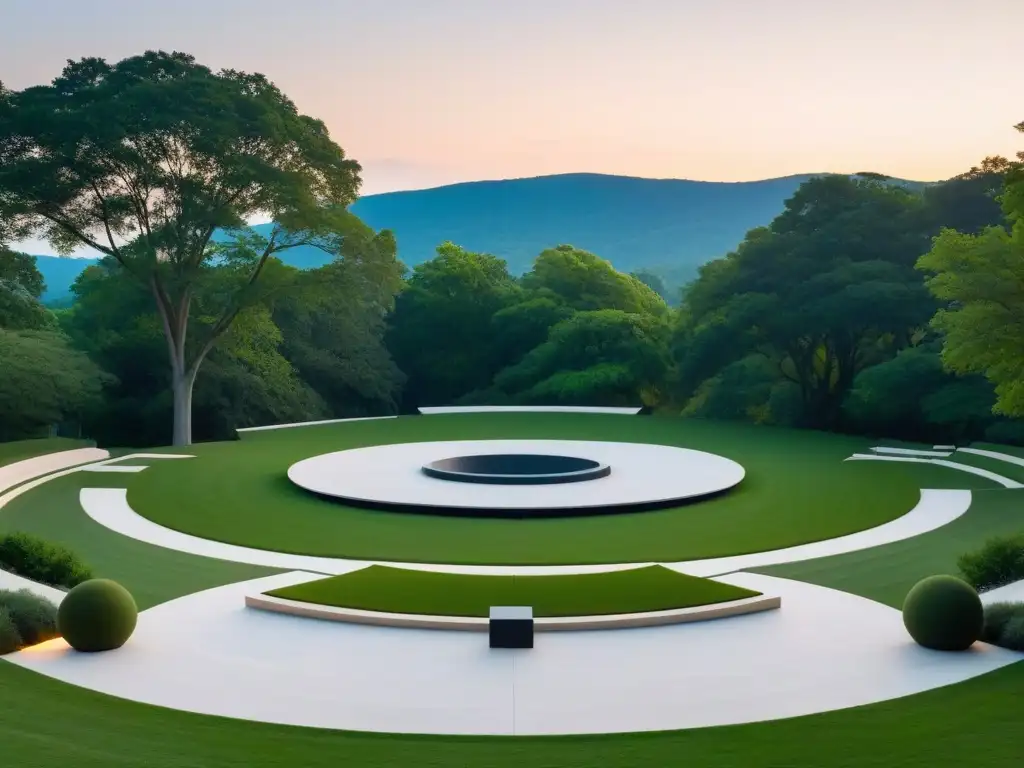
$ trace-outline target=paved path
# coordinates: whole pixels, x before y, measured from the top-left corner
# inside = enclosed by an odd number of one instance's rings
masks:
[[[416,569],[459,573],[540,575],[601,572],[634,568],[649,563],[537,566],[467,566],[444,564],[399,563],[294,555],[227,544],[184,534],[159,525],[137,514],[128,503],[126,489],[108,488],[87,488],[80,491],[80,502],[87,515],[100,524],[122,535],[157,546],[197,555],[282,569],[341,574],[373,564],[382,564]],[[971,503],[971,492],[964,490],[923,490],[918,505],[904,516],[883,525],[847,536],[784,549],[733,557],[666,563],[669,567],[691,575],[709,576],[778,564],[812,559],[865,549],[913,537],[946,525],[966,513]]]
[[[22,460],[0,467],[0,494],[24,482],[61,470],[108,458],[110,455],[108,451],[94,448],[82,448],[56,452]]]
[[[285,724],[386,732],[466,734],[572,734],[692,728],[777,719],[867,704],[955,683],[1024,659],[1023,655],[982,645],[964,654],[945,654],[921,649],[909,640],[898,611],[859,597],[808,584],[753,574],[735,574],[722,580],[782,596],[782,610],[695,624],[641,629],[539,634],[534,650],[490,651],[485,637],[476,633],[367,627],[271,614],[243,607],[244,594],[317,578],[314,574],[290,573],[200,592],[143,612],[136,634],[122,650],[104,654],[76,654],[59,640],[7,657],[12,662],[66,682],[135,701],[207,714]]]

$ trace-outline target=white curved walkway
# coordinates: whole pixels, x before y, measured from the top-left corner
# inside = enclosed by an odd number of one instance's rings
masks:
[[[1024,603],[1024,579],[1004,586],[981,593],[982,600],[985,604],[989,604],[1001,602],[1020,602]]]
[[[161,526],[137,514],[128,503],[126,489],[110,488],[87,488],[80,491],[80,503],[87,515],[98,523],[122,535],[157,546],[196,555],[281,569],[340,574],[374,564],[453,573],[538,575],[601,572],[639,567],[650,563],[532,566],[501,566],[404,563],[295,555],[233,545],[200,538]],[[668,567],[691,575],[710,576],[772,565],[819,558],[865,549],[913,537],[946,525],[966,513],[971,503],[971,492],[966,490],[923,490],[918,504],[907,514],[883,525],[843,537],[772,551],[732,557],[665,563]]]
[[[782,596],[783,610],[695,624],[643,629],[540,634],[534,650],[493,651],[478,633],[380,628],[289,617],[243,608],[243,594],[316,578],[312,574],[290,573],[191,595],[143,612],[135,636],[119,652],[76,655],[60,639],[8,657],[11,662],[69,683],[140,702],[213,715],[303,726],[389,732],[467,734],[538,734],[619,732],[690,728],[776,719],[867,704],[955,683],[1024,659],[1024,655],[980,645],[968,653],[946,654],[919,649],[906,635],[899,612],[869,600],[807,584],[753,574],[736,574],[722,580]]]
[[[66,592],[17,575],[4,570],[0,568],[0,590],[20,591],[24,589],[57,605],[61,603]]]
[[[957,462],[949,461],[942,458],[928,458],[919,454],[924,452],[917,452],[917,455],[890,455],[868,454],[854,454],[843,461],[878,461],[931,464],[957,470],[982,477],[1010,489],[1024,488],[1023,484],[999,474],[985,469]]]
[[[109,458],[110,454],[105,450],[94,448],[80,448],[51,453],[26,459],[0,467],[0,494],[24,482],[55,472],[91,462]]]

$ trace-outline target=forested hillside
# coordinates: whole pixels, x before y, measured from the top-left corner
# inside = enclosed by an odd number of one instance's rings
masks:
[[[666,412],[938,442],[978,440],[1024,441],[1024,360],[1017,341],[1024,335],[1024,159],[993,158],[947,182],[929,186],[897,184],[871,175],[814,177],[772,193],[786,198],[701,268],[675,308],[658,276],[596,249],[583,229],[557,230],[558,214],[535,209],[546,236],[517,265],[464,239],[467,231],[435,220],[434,241],[406,255],[400,235],[357,217],[358,168],[316,120],[300,115],[287,97],[258,75],[212,72],[183,54],[150,53],[115,63],[73,62],[53,86],[0,95],[0,233],[45,236],[58,245],[78,243],[99,249],[106,257],[80,274],[73,287],[74,305],[54,311],[42,305],[43,279],[31,256],[0,250],[0,440],[60,429],[111,445],[154,445],[231,438],[239,426],[388,413],[448,403],[642,405]],[[692,216],[656,206],[637,182],[619,214],[591,224],[607,243],[630,211],[652,211],[686,231],[695,228]],[[235,114],[259,122],[259,142],[239,137]],[[83,134],[116,110],[121,123],[116,133]],[[269,212],[276,224],[252,230],[244,225],[257,212]],[[197,108],[185,97],[199,89],[221,109]],[[286,262],[315,251],[318,259],[299,269]],[[526,214],[510,204],[509,221]],[[163,155],[137,149],[164,145]],[[161,195],[139,196],[143,184]]]

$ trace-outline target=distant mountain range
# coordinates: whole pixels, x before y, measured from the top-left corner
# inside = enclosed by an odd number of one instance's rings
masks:
[[[759,181],[732,183],[650,179],[594,174],[570,174],[520,179],[463,183],[429,189],[366,196],[353,203],[352,210],[374,229],[391,229],[397,237],[400,259],[411,267],[432,258],[439,243],[449,240],[470,250],[491,253],[506,259],[513,274],[527,271],[538,252],[563,242],[591,251],[612,262],[619,271],[650,270],[671,286],[678,286],[694,277],[699,266],[732,250],[750,229],[769,223],[783,209],[784,203],[801,184],[819,173]],[[39,256],[36,261],[48,287],[43,300],[52,303],[66,302],[73,279],[94,260]],[[284,261],[304,269],[325,264],[326,256],[315,248],[297,248],[284,254]],[[256,226],[257,230],[269,229],[269,224]]]

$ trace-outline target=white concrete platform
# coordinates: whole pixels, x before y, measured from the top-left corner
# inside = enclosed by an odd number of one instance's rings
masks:
[[[295,555],[245,547],[204,539],[161,526],[137,514],[128,503],[126,488],[87,488],[80,491],[80,503],[87,515],[96,522],[122,535],[157,546],[196,555],[287,570],[299,570],[330,574],[341,574],[374,564],[414,569],[456,573],[502,575],[544,575],[603,572],[628,569],[655,563],[629,563],[584,565],[502,566],[404,563]],[[847,536],[772,551],[735,556],[663,564],[684,573],[700,576],[711,576],[772,565],[813,559],[865,549],[913,537],[948,524],[969,511],[972,492],[965,490],[923,490],[918,504],[908,513],[888,523]]]
[[[315,456],[295,463],[286,472],[293,483],[314,493],[354,502],[436,508],[527,510],[597,508],[690,500],[732,488],[741,482],[746,472],[739,462],[703,451],[654,444],[564,440],[521,440],[416,441],[412,442],[369,446]],[[548,454],[588,459],[612,467],[609,476],[583,482],[537,485],[489,485],[452,481],[426,476],[421,468],[428,463],[454,457],[488,454]]]
[[[371,731],[452,734],[575,734],[692,728],[783,718],[878,702],[957,682],[1024,659],[1024,655],[980,645],[961,655],[920,649],[906,635],[899,612],[868,600],[816,586],[751,574],[736,574],[722,580],[782,597],[784,609],[697,624],[638,629],[544,634],[530,650],[492,650],[478,633],[382,628],[294,618],[243,608],[244,594],[318,578],[313,574],[291,573],[202,592],[144,611],[135,634],[123,649],[105,654],[76,654],[59,639],[7,657],[11,662],[63,681],[135,701],[201,713],[284,724]]]

